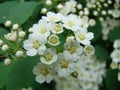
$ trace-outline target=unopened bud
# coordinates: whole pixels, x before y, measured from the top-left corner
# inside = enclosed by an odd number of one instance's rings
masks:
[[[12,23],[10,20],[7,20],[5,23],[6,28],[7,27],[10,27]]]
[[[11,60],[7,58],[4,60],[4,63],[6,66],[11,64]]]
[[[23,31],[20,31],[18,35],[19,35],[20,38],[22,38],[27,34]]]
[[[9,47],[8,46],[7,44],[4,44],[1,48],[2,51],[7,51]]]
[[[12,28],[14,29],[12,30],[16,30],[20,27],[19,26],[18,24],[14,24]]]
[[[16,55],[16,57],[20,58],[24,56],[24,52],[22,51],[17,51],[15,55]]]

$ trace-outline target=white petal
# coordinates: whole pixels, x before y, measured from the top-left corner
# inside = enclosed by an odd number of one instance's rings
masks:
[[[38,75],[40,76],[36,76],[36,78],[35,78],[37,82],[42,83],[40,84],[44,83],[45,79],[46,78],[42,75]]]
[[[28,56],[35,56],[37,54],[37,50],[35,49],[31,49],[26,52]]]

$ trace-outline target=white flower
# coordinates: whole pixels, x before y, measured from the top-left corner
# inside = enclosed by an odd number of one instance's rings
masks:
[[[93,55],[95,52],[95,50],[93,46],[91,45],[86,45],[84,48],[84,53],[87,55]]]
[[[117,69],[118,68],[118,64],[113,62],[110,64],[110,67],[113,69]]]
[[[35,56],[37,53],[41,55],[42,53],[43,55],[43,51],[44,52],[46,48],[45,43],[46,45],[47,39],[46,38],[38,35],[32,34],[30,34],[28,39],[24,41],[23,45],[24,49],[28,50],[26,52],[28,56]]]
[[[89,23],[88,18],[89,20],[88,16],[84,16],[83,15],[82,20],[80,24],[80,28],[86,29],[87,27],[88,29]]]
[[[48,37],[50,35],[51,25],[52,24],[48,23],[44,20],[40,20],[38,24],[34,24],[32,28],[33,33],[37,34],[41,36],[42,35],[44,37]]]
[[[48,39],[48,43],[53,46],[56,46],[60,44],[59,38],[58,35],[52,34],[51,34]]]
[[[65,6],[60,10],[60,12],[61,14],[66,15],[70,12],[70,8],[69,8]]]
[[[120,50],[119,49],[115,49],[111,54],[112,61],[115,63],[119,63],[120,61]]]
[[[47,15],[48,16],[42,16],[42,19],[47,21],[50,22],[56,22],[61,21],[62,15],[63,14],[58,13],[56,14],[52,12],[48,12]]]
[[[70,75],[71,73],[72,71],[73,73],[73,63],[71,59],[68,59],[69,56],[65,55],[65,53],[63,54],[64,53],[59,53],[58,56],[58,62],[56,62],[55,67],[54,67],[56,71],[57,73],[58,71],[58,75],[61,77],[66,77]]]
[[[59,24],[53,24],[53,28],[52,28],[51,32],[55,34],[59,34],[63,32],[63,26],[60,22]]]
[[[94,34],[91,32],[87,32],[87,30],[85,28],[84,30],[80,30],[76,32],[75,33],[76,40],[80,43],[84,45],[90,45],[90,39],[91,41],[94,37]]]
[[[53,78],[53,74],[51,68],[49,66],[39,63],[35,66],[34,65],[33,72],[36,76],[35,80],[41,84],[45,82],[50,83],[51,82]]]
[[[49,65],[57,61],[58,58],[56,53],[56,49],[54,48],[47,48],[44,52],[44,53],[41,57],[40,59],[42,63]]]
[[[120,48],[120,39],[118,39],[114,41],[113,47],[116,49]]]
[[[80,57],[80,55],[81,55],[83,51],[83,47],[81,46],[80,46],[79,42],[76,42],[78,41],[68,39],[64,45],[64,50],[65,48],[64,53],[68,56],[70,56],[67,58],[71,58],[73,61],[77,61]]]
[[[72,10],[75,9],[77,2],[74,0],[70,0],[66,2],[65,5],[66,7],[70,9],[70,11],[74,11]]]
[[[112,14],[114,18],[119,18],[120,16],[120,10],[118,9],[116,9],[112,11]]]
[[[14,31],[10,33],[9,33],[6,35],[4,35],[5,39],[9,40],[10,41],[16,41],[17,37],[17,33],[18,32]]]
[[[71,29],[73,31],[77,31],[80,27],[81,21],[82,20],[75,15],[71,14],[67,16],[64,16],[62,22],[64,23],[63,26],[68,29]]]

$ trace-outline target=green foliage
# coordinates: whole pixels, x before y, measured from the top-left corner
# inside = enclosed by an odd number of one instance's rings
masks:
[[[108,69],[107,71],[105,80],[106,84],[108,90],[119,90],[120,86],[120,82],[118,82],[117,76],[118,70],[116,70]]]
[[[10,12],[9,19],[14,23],[18,23],[19,25],[23,24],[27,19],[28,21],[28,19],[33,13],[37,6],[37,3],[33,2],[24,2],[26,3],[21,3],[15,6]],[[17,12],[17,13],[16,14],[16,12]]]
[[[33,74],[32,71],[34,65],[39,62],[39,57],[25,57],[24,59],[14,62],[11,68],[11,69],[8,80],[6,87],[7,89],[5,90],[20,90],[20,89],[33,83],[35,79]]]
[[[115,27],[114,29],[110,31],[109,38],[110,41],[113,42],[115,41],[113,40],[120,39],[120,25],[119,27]]]
[[[0,23],[2,23],[6,21],[6,19],[7,21],[9,17],[9,13],[13,7],[17,5],[19,3],[16,1],[10,1],[2,3],[0,5]]]
[[[0,88],[1,88],[7,83],[8,77],[10,71],[10,67],[9,66],[5,66],[3,62],[0,62]]]
[[[8,33],[8,31],[4,28],[0,27],[0,38],[3,36],[5,36],[3,35]]]
[[[101,29],[102,29],[100,22],[101,21],[96,20],[96,25],[92,27],[89,27],[88,29],[89,31],[94,33],[94,39],[92,41],[94,42],[98,40],[102,35]]]
[[[109,53],[107,49],[99,45],[95,45],[95,55],[102,60],[108,60],[109,58]]]

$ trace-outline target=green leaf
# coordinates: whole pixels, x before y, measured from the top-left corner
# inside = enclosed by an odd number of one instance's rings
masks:
[[[17,62],[14,62],[11,68],[11,71],[9,77],[8,82],[6,86],[6,90],[19,90],[24,87],[27,86],[28,86],[34,82],[35,80],[35,78],[32,72],[34,65],[36,65],[39,61],[39,57],[25,57],[24,59],[16,61]]]
[[[120,82],[118,82],[117,76],[118,70],[116,70],[108,69],[106,75],[105,82],[108,90],[119,90],[120,86]]]
[[[23,24],[24,22],[28,20],[28,18],[32,15],[34,11],[37,6],[37,3],[33,2],[24,2],[26,3],[21,3],[17,5],[11,10],[9,18],[13,23]]]
[[[9,66],[5,66],[3,62],[0,62],[0,88],[2,88],[6,83],[8,78],[10,67]]]
[[[93,42],[97,40],[102,36],[102,32],[101,31],[102,27],[100,23],[100,21],[96,20],[96,25],[92,27],[89,27],[88,30],[89,32],[93,32],[94,34],[94,39],[92,40]]]
[[[102,60],[108,60],[109,58],[109,53],[107,49],[99,45],[95,45],[95,55]]]
[[[110,41],[113,42],[115,41],[113,40],[120,39],[120,25],[119,27],[115,27],[114,29],[110,31],[109,38]]]
[[[9,32],[4,28],[0,27],[0,37],[2,37]]]
[[[6,21],[7,20],[8,20],[9,13],[12,8],[18,4],[18,2],[16,1],[6,1],[8,2],[1,3],[0,6],[0,23],[2,23]]]

